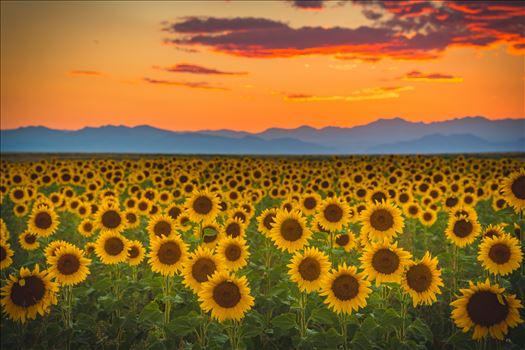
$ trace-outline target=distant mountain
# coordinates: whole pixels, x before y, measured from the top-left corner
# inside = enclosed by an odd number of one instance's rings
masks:
[[[512,142],[492,143],[475,136],[468,134],[449,135],[435,134],[431,134],[415,140],[379,145],[368,149],[366,153],[373,153],[382,154],[386,153],[403,154],[412,154],[416,153],[421,154],[449,153],[496,152],[521,152],[525,151],[525,136]]]
[[[0,151],[5,152],[97,152],[120,153],[178,153],[211,154],[314,154],[399,153],[445,153],[525,151],[525,119],[490,120],[483,117],[466,117],[447,121],[428,123],[413,123],[400,118],[381,119],[365,125],[350,128],[328,127],[320,129],[304,126],[293,129],[272,128],[256,134],[229,130],[209,130],[194,132],[175,132],[144,125],[133,127],[119,126],[87,127],[76,131],[56,130],[43,127],[28,127],[0,131]]]
[[[173,132],[146,126],[131,127],[119,126],[106,126],[98,128],[86,128],[76,131],[70,131],[54,130],[43,127],[28,127],[11,130],[1,130],[0,148],[2,152],[67,152],[114,153],[175,153],[198,154],[318,154],[336,153],[335,149],[290,138],[280,138],[269,141],[252,135],[236,138],[232,138],[196,133],[189,133]]]

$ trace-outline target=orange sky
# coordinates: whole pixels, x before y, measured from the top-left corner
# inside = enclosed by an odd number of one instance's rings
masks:
[[[110,124],[137,125],[146,124],[172,130],[228,129],[258,131],[271,127],[324,126],[350,126],[367,123],[380,118],[401,117],[408,120],[429,122],[471,115],[482,115],[492,119],[525,117],[524,87],[523,24],[520,33],[510,33],[505,24],[523,15],[522,8],[427,8],[405,7],[403,15],[394,7],[370,8],[356,4],[326,5],[322,8],[305,10],[285,1],[263,2],[112,2],[108,3],[96,2],[1,2],[1,129],[43,124],[51,128],[70,129]],[[470,24],[461,26],[474,29],[444,44],[442,37],[419,43],[414,36],[429,29],[407,29],[406,22],[417,16],[424,16],[435,10],[436,24],[458,17]],[[394,33],[388,23],[380,22],[391,18],[402,18],[405,28]],[[364,9],[383,15],[379,20],[368,19],[363,13]],[[359,28],[383,28],[366,37]],[[225,28],[234,25],[243,25],[242,30]],[[193,23],[190,19],[197,16],[201,22]],[[215,25],[223,26],[217,31],[212,30]],[[490,22],[496,17],[500,22]]]

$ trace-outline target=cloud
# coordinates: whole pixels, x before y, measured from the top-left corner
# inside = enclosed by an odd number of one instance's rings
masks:
[[[315,27],[311,26],[293,27],[283,22],[264,18],[244,17],[225,18],[207,17],[186,17],[165,25],[165,31],[171,36],[164,40],[169,45],[179,48],[206,48],[211,50],[236,56],[261,58],[290,57],[305,55],[329,55],[343,59],[354,59],[372,62],[385,58],[412,60],[437,58],[450,47],[458,46],[484,48],[503,43],[509,45],[509,51],[519,54],[524,52],[525,36],[522,18],[525,14],[525,8],[520,2],[467,2],[455,1],[443,2],[421,1],[353,1],[372,24],[355,27]],[[292,1],[295,7],[305,7],[322,8],[324,1]]]
[[[283,96],[283,101],[298,102],[326,102],[337,101],[352,102],[370,100],[376,100],[398,98],[400,97],[400,92],[413,90],[413,86],[392,86],[388,87],[379,87],[367,88],[355,91],[348,95],[332,95],[326,96],[303,94],[288,94]]]
[[[148,78],[147,77],[143,79],[146,83],[158,85],[175,86],[185,87],[197,89],[214,90],[230,90],[223,87],[212,86],[208,84],[210,83],[204,82],[197,82],[175,81],[163,80]]]
[[[463,77],[457,77],[450,75],[446,74],[438,73],[425,74],[419,71],[415,70],[410,72],[409,72],[402,78],[406,81],[429,82],[435,82],[456,83],[463,82]]]
[[[69,72],[70,75],[77,76],[96,76],[101,77],[105,75],[102,72],[90,70],[73,70]]]
[[[199,65],[186,63],[182,63],[167,67],[159,67],[155,66],[154,68],[162,69],[163,70],[169,72],[189,73],[193,74],[216,75],[245,75],[249,73],[245,72],[233,72],[223,71],[211,68],[207,68]]]
[[[324,1],[322,0],[289,0],[292,4],[292,6],[300,9],[311,10],[319,10],[323,9],[324,5]]]

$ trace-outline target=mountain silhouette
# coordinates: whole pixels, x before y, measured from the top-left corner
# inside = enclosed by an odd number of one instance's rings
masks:
[[[316,128],[305,126],[292,129],[271,128],[259,133],[228,130],[207,130],[195,132],[178,132],[161,129],[146,125],[133,127],[119,126],[86,127],[76,131],[50,129],[42,126],[28,127],[0,131],[0,148],[2,152],[85,152],[108,153],[169,153],[200,154],[328,154],[413,153],[453,153],[525,151],[525,119],[514,119],[492,120],[482,117],[466,117],[445,121],[428,123],[410,122],[400,118],[380,119],[368,124],[350,128],[334,127]]]

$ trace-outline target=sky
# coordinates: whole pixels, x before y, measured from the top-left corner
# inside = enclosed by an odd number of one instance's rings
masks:
[[[294,128],[303,125],[317,127],[362,125],[380,118],[400,117],[409,121],[428,122],[478,115],[492,119],[525,118],[525,55],[524,2],[488,1],[484,2],[370,1],[275,1],[84,2],[1,2],[1,129],[39,125],[57,129],[76,129],[106,125],[148,125],[171,130],[204,130],[229,129],[256,132],[272,127]]]

